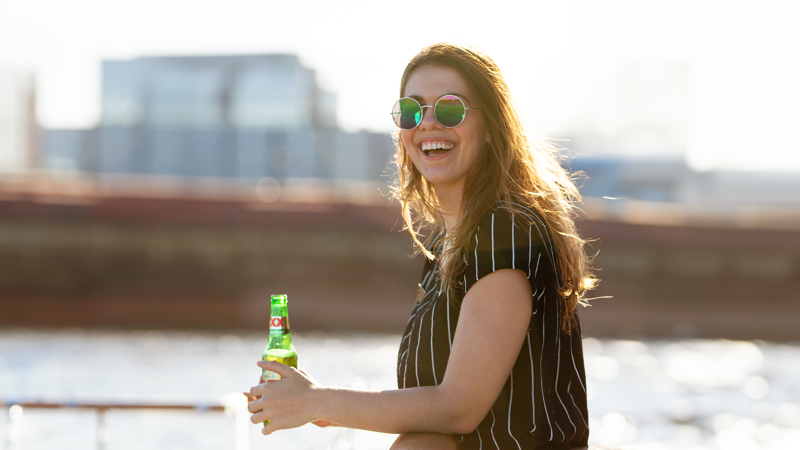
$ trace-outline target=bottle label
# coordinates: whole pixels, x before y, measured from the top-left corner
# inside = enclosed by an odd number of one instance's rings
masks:
[[[282,317],[272,317],[270,321],[270,331],[281,331],[284,333],[289,333],[290,331],[288,317],[284,316]]]
[[[269,382],[275,381],[281,379],[281,376],[275,372],[274,372],[267,370],[263,370],[262,372],[262,376],[260,382],[260,383]]]
[[[267,361],[276,361],[287,366],[297,368],[297,356],[295,355],[288,357],[273,356],[269,355],[262,356],[262,360]],[[262,369],[262,374],[259,383],[269,382],[279,380],[282,378],[278,373],[271,371]]]

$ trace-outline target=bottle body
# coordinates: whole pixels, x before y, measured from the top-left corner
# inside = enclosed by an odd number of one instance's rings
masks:
[[[268,361],[276,361],[287,366],[297,368],[297,357],[296,352],[277,349],[268,351],[266,349],[261,360]],[[262,370],[261,383],[275,381],[280,379],[280,375],[270,371]]]
[[[269,339],[268,343],[262,355],[262,361],[276,361],[285,365],[296,368],[298,367],[298,362],[297,353],[293,345],[289,326],[287,302],[288,300],[286,295],[271,295],[271,305]],[[279,374],[268,370],[262,370],[260,383],[276,381],[281,378]],[[269,422],[269,419],[264,422],[265,427]]]

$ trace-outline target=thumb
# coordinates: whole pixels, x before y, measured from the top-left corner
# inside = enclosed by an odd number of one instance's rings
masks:
[[[258,361],[257,365],[263,369],[271,371],[276,373],[282,377],[286,377],[292,375],[294,370],[293,368],[285,365],[276,361]]]

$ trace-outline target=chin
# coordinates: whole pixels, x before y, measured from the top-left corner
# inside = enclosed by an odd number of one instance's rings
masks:
[[[435,187],[441,187],[453,185],[457,184],[458,179],[454,177],[446,176],[436,176],[426,177],[423,173],[423,176],[429,183]]]

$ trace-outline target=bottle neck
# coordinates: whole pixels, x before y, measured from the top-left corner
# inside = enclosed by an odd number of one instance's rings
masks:
[[[286,335],[290,336],[290,330],[286,295],[277,295],[272,297],[271,302],[271,311],[269,329],[270,335]]]
[[[287,349],[293,347],[292,338],[287,320],[280,320],[283,319],[287,319],[287,316],[280,317],[272,316],[270,326],[268,348],[283,348]]]

